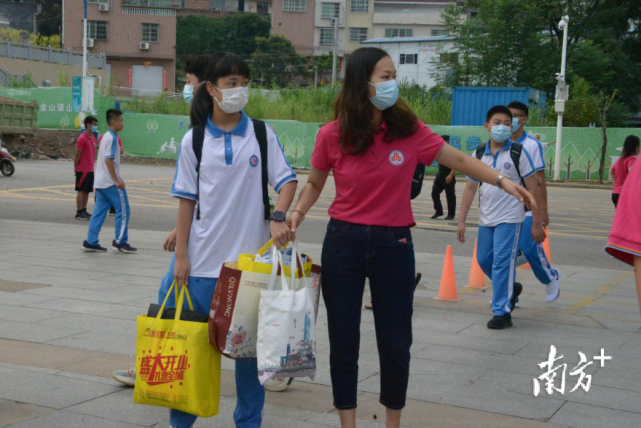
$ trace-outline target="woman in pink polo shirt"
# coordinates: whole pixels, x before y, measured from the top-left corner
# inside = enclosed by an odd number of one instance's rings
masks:
[[[625,139],[622,155],[615,163],[612,167],[612,171],[614,178],[614,187],[612,193],[612,199],[616,210],[622,190],[630,169],[636,160],[635,156],[639,155],[640,144],[640,140],[638,136],[630,135]]]
[[[356,417],[361,308],[366,278],[370,282],[380,363],[381,391],[380,402],[387,407],[387,428],[400,427],[401,410],[405,405],[409,374],[415,266],[414,252],[410,228],[415,225],[410,202],[412,176],[418,163],[429,165],[435,160],[476,179],[494,185],[499,184],[507,192],[522,200],[532,201],[532,197],[525,189],[506,179],[476,159],[451,147],[416,118],[405,102],[398,99],[398,89],[394,64],[385,51],[375,48],[361,48],[352,54],[347,64],[345,81],[335,105],[335,121],[320,129],[311,161],[312,169],[289,221],[292,231],[296,230],[321,193],[330,171],[334,172],[336,196],[329,210],[330,220],[322,251],[323,295],[327,309],[330,344],[330,363],[335,407],[339,410],[342,428],[355,428]]]

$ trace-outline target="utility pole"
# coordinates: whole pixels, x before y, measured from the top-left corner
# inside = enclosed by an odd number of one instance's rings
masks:
[[[83,78],[87,77],[88,66],[87,55],[87,46],[88,32],[87,9],[87,0],[83,0],[84,4],[84,8],[83,31]]]
[[[317,89],[318,75],[318,64],[315,64],[314,83],[314,89]]]
[[[339,8],[339,16],[332,19],[334,26],[334,36],[333,51],[332,74],[332,86],[334,86],[336,79],[337,57],[338,34],[338,22],[340,15],[340,5]]]
[[[561,72],[556,75],[557,82],[555,101],[555,111],[558,116],[557,123],[556,146],[555,152],[554,179],[556,181],[560,181],[562,141],[562,130],[563,116],[565,108],[565,103],[569,97],[569,85],[566,84],[565,78],[568,32],[569,18],[566,14],[561,20],[558,25],[559,29],[563,30],[562,60],[561,67]]]

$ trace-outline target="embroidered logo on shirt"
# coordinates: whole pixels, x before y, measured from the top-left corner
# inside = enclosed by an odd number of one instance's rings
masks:
[[[404,161],[404,157],[403,153],[398,150],[395,150],[391,152],[389,156],[389,160],[391,164],[397,166],[401,165]]]
[[[250,166],[255,167],[258,165],[259,161],[257,156],[256,155],[252,155],[249,160]]]
[[[504,168],[509,170],[510,169],[512,165],[508,162],[504,164]]]

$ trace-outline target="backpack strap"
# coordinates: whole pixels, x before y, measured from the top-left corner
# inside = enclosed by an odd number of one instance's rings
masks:
[[[477,147],[475,154],[477,159],[481,160],[481,159],[483,156],[486,149],[486,147],[487,143],[483,143]]]
[[[268,149],[266,125],[265,122],[257,119],[252,119],[254,126],[255,135],[259,145],[261,160],[261,169],[262,187],[264,210],[264,219],[269,221],[271,216],[271,210],[268,192]]]
[[[200,166],[202,158],[202,154],[205,132],[204,127],[200,126],[193,127],[192,136],[192,148],[196,157],[197,161],[196,167],[197,177],[197,194],[198,198],[197,209],[197,220],[200,220],[200,205],[199,192],[200,170]]]
[[[522,185],[525,187],[525,183],[521,175],[520,170],[520,159],[523,147],[521,144],[513,143],[511,147],[510,154],[516,170]]]

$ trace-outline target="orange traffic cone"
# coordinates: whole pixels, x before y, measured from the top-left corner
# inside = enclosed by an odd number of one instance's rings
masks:
[[[441,282],[438,296],[434,299],[456,301],[458,300],[456,285],[455,272],[453,262],[452,247],[448,245],[442,273]]]
[[[477,261],[477,252],[478,238],[475,244],[474,254],[470,270],[469,278],[467,287],[471,288],[482,289],[486,289],[487,287],[485,277],[485,275]]]
[[[546,238],[542,245],[547,258],[549,263],[552,264],[551,253],[549,238],[548,228],[546,226],[545,230],[546,234]]]

